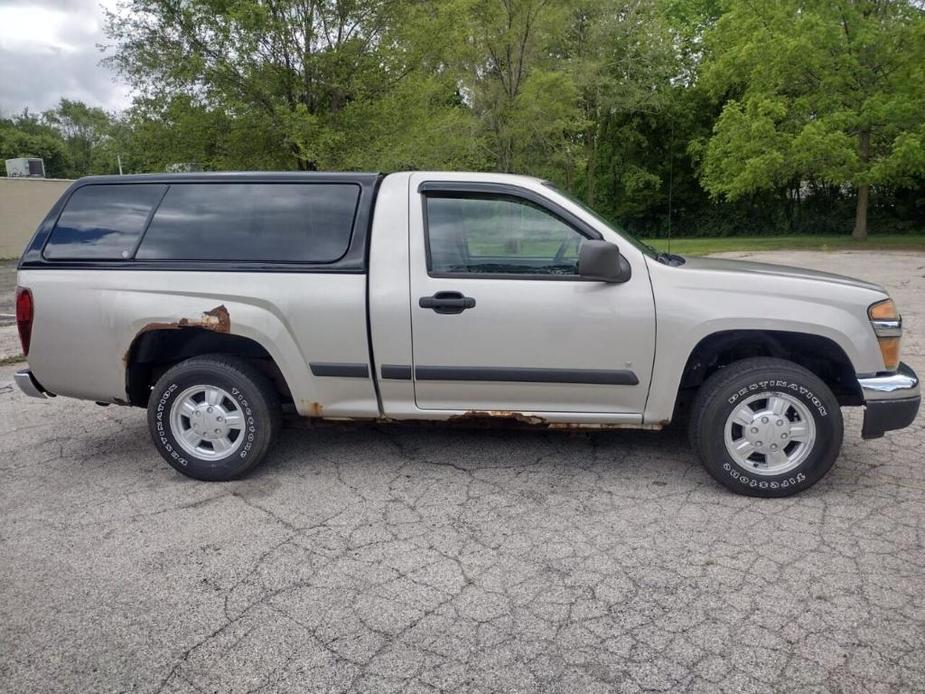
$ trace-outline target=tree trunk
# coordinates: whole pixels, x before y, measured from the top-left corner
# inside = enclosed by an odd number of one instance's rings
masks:
[[[513,142],[507,127],[507,122],[500,119],[494,128],[498,147],[497,151],[496,164],[497,170],[502,173],[513,173]]]
[[[852,235],[853,240],[862,241],[867,240],[868,234],[867,223],[870,186],[867,182],[858,185],[857,192],[857,201],[855,223]],[[858,148],[860,159],[866,167],[870,157],[870,139],[871,133],[868,127],[860,131],[858,135]]]
[[[869,193],[870,184],[862,184],[858,186],[857,195],[857,201],[855,223],[852,235],[853,240],[862,241],[868,239],[867,221]]]
[[[597,139],[596,132],[589,130],[588,133],[589,144],[586,168],[586,202],[589,207],[593,208],[596,203],[596,184],[597,162]]]

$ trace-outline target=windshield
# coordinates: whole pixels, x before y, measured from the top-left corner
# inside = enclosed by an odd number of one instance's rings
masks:
[[[543,181],[543,185],[554,191],[579,207],[607,227],[613,230],[647,256],[657,259],[660,255],[659,251],[640,240],[624,229],[606,219],[575,197],[557,187],[552,183],[548,181]]]

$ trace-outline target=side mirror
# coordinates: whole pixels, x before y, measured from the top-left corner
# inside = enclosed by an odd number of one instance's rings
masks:
[[[618,247],[610,242],[599,240],[583,240],[579,252],[578,275],[583,278],[611,283],[620,283],[625,282],[630,278],[631,269],[628,262],[621,255]]]

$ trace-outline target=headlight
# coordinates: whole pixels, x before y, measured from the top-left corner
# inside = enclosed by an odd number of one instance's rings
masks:
[[[885,367],[889,371],[893,371],[898,368],[900,360],[900,346],[902,331],[902,319],[892,299],[887,299],[871,305],[868,309],[868,315],[878,340]]]

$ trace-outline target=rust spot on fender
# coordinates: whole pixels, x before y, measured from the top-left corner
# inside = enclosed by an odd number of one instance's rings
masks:
[[[220,305],[212,309],[204,312],[196,318],[183,317],[174,322],[154,322],[144,325],[135,336],[132,343],[144,333],[157,330],[176,330],[186,328],[200,328],[219,333],[229,333],[231,328],[230,313],[224,305]],[[131,346],[123,357],[123,362],[128,365],[130,358]]]
[[[178,328],[193,327],[197,327],[206,329],[221,333],[226,333],[230,332],[230,315],[227,309],[223,304],[219,306],[203,313],[200,317],[195,319],[187,318],[182,318],[174,325]]]
[[[231,327],[230,316],[229,312],[224,305],[220,305],[215,308],[204,313],[202,317],[202,327],[213,330],[217,332],[226,333],[230,332]]]
[[[308,416],[313,417],[323,417],[324,407],[321,403],[317,402],[310,402],[308,406]]]
[[[145,325],[138,333],[139,335],[152,330],[177,329],[193,327],[202,328],[216,332],[225,333],[230,332],[230,315],[225,305],[220,305],[210,310],[203,312],[199,317],[193,318],[183,317],[174,322],[153,322]]]

